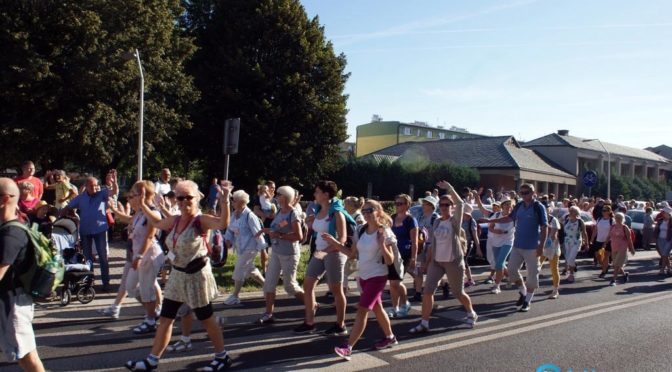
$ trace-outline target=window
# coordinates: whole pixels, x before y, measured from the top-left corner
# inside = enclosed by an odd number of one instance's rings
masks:
[[[439,133],[439,138],[441,139],[445,139],[445,133]]]
[[[409,135],[410,137],[411,133],[411,128],[407,127],[404,127],[403,130],[403,134],[405,135]]]
[[[427,131],[427,138],[430,139],[434,136],[433,135],[432,131]]]
[[[457,138],[457,136],[455,135],[451,135],[451,139],[453,139],[453,140]]]

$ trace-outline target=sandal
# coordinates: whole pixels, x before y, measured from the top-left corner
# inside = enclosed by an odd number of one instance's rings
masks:
[[[173,344],[168,346],[166,350],[170,353],[175,352],[183,352],[192,350],[192,345],[191,341],[187,342],[184,342],[184,341],[180,339]]]
[[[221,371],[227,369],[231,366],[233,362],[231,358],[227,355],[223,358],[215,358],[208,364],[198,369],[198,371],[211,372],[217,371]]]
[[[429,328],[421,324],[423,323],[419,323],[418,325],[410,329],[409,332],[411,334],[418,334],[425,333],[429,332]]]
[[[140,324],[140,325],[133,329],[133,333],[136,334],[145,334],[149,333],[154,332],[156,331],[157,327],[156,323],[152,325],[144,321],[144,322]]]
[[[145,360],[137,361],[128,361],[126,362],[125,367],[131,371],[147,371],[154,370],[158,368],[158,363],[157,365],[153,365],[149,363],[148,359],[143,359]]]

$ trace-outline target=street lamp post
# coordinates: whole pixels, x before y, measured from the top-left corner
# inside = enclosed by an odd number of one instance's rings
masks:
[[[125,60],[130,60],[135,59],[137,62],[140,78],[140,86],[138,132],[138,145],[137,154],[138,158],[137,171],[137,180],[142,180],[143,176],[143,164],[144,120],[144,76],[142,66],[138,49],[135,49],[135,52],[127,52],[122,55]]]
[[[607,199],[611,199],[610,189],[611,179],[611,158],[610,153],[599,139],[586,139],[582,141],[585,142],[598,141],[602,148],[606,153],[608,157],[607,178]]]

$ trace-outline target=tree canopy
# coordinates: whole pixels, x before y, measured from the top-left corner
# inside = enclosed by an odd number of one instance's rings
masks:
[[[240,186],[251,187],[264,178],[295,185],[308,184],[339,166],[338,144],[346,139],[346,96],[343,92],[349,74],[345,73],[346,60],[344,55],[336,55],[331,44],[326,39],[318,18],[309,19],[299,0],[242,0],[200,1],[186,1],[187,15],[183,20],[184,27],[196,38],[199,49],[188,66],[202,95],[194,114],[194,129],[189,136],[181,136],[182,143],[192,157],[206,159],[205,170],[210,174],[221,174],[223,125],[226,118],[241,117],[239,154],[232,156],[230,177]]]
[[[136,61],[123,60],[122,55],[137,48],[140,52],[145,73],[145,159],[151,165],[175,156],[174,136],[181,130],[191,127],[189,109],[198,96],[190,76],[185,73],[184,63],[195,51],[193,40],[186,36],[175,20],[184,12],[178,0],[120,0],[50,1],[5,1],[0,3],[0,44],[4,47],[0,57],[0,138],[5,166],[17,165],[22,159],[31,159],[45,167],[61,167],[67,163],[91,169],[110,167],[133,168],[136,161],[139,84],[139,75]]]

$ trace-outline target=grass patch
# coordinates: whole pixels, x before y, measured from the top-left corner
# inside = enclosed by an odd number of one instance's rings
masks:
[[[236,254],[230,251],[225,266],[218,268],[213,268],[213,274],[220,290],[226,293],[232,292],[234,287],[234,282],[232,278],[233,273],[236,260]],[[301,256],[297,270],[297,280],[302,286],[309,257],[310,250],[308,246],[303,246],[301,250]],[[255,281],[248,279],[243,286],[241,292],[250,292],[259,291],[263,288]],[[255,266],[261,270],[260,255],[255,258]],[[282,279],[280,279],[277,287],[282,287]]]

